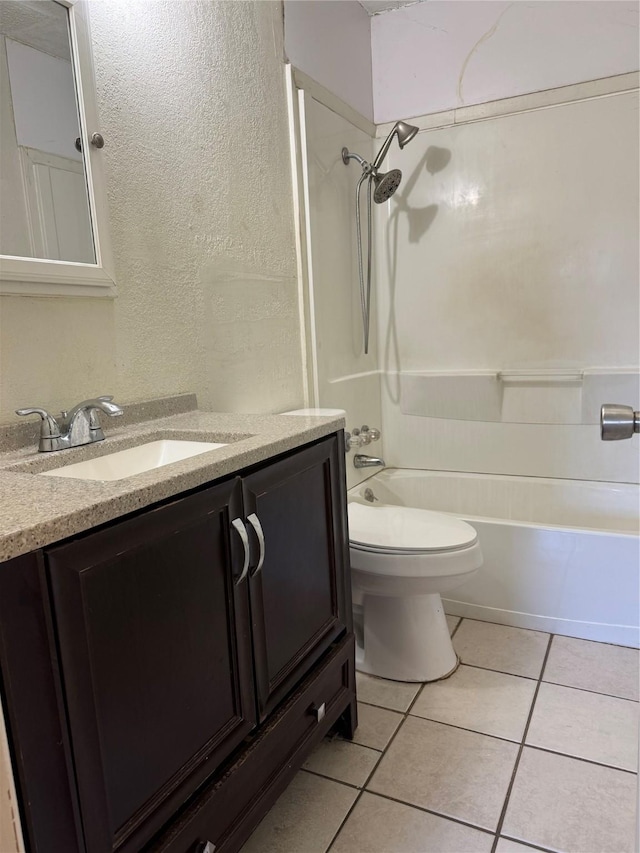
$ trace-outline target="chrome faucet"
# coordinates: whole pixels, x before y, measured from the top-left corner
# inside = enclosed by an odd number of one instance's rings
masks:
[[[384,467],[386,462],[381,458],[373,457],[363,454],[355,454],[353,459],[354,467],[358,469],[373,467]]]
[[[112,402],[113,396],[100,396],[100,397],[83,401],[72,408],[69,412],[62,411],[59,422],[45,410],[40,408],[29,408],[16,410],[16,414],[22,416],[37,414],[41,417],[41,427],[38,450],[42,452],[55,451],[79,446],[103,440],[105,437],[96,412],[101,411],[112,417],[122,416],[123,412],[121,407]]]

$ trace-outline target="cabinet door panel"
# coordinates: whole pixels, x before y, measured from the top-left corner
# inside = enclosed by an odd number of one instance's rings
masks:
[[[241,486],[237,479],[144,514],[47,552],[56,618],[73,753],[88,851],[136,850],[241,741],[255,724],[249,636],[247,583],[236,584],[238,567],[242,562],[230,521],[241,514]]]
[[[347,535],[345,525],[342,449],[336,435],[279,462],[269,465],[244,479],[245,514],[256,513],[263,529],[265,542],[264,564],[259,571],[253,570],[250,577],[252,631],[260,720],[264,718],[270,711],[305,674],[309,668],[350,623],[350,600],[347,571]],[[257,540],[252,566],[258,565]]]

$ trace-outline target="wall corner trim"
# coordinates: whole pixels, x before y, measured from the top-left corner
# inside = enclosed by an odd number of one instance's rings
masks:
[[[372,138],[376,137],[376,125],[336,95],[309,76],[292,65],[293,79],[296,87],[305,91],[312,97],[334,112],[343,117]]]

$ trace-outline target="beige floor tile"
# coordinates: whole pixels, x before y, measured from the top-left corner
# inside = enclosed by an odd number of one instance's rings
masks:
[[[549,634],[501,625],[465,619],[453,638],[454,647],[464,663],[526,677],[539,678],[549,639]]]
[[[533,680],[463,665],[449,679],[425,685],[411,710],[411,714],[483,733],[521,742],[537,684]]]
[[[378,750],[384,750],[403,719],[402,715],[396,712],[359,702],[358,709],[358,725],[352,742]]]
[[[460,617],[453,616],[447,615],[446,618],[447,624],[449,629],[449,633],[452,634],[456,627],[459,623],[461,621]]]
[[[530,853],[536,849],[513,841],[512,840],[501,837],[498,842],[495,853]]]
[[[367,785],[367,789],[491,830],[496,828],[519,748],[514,744],[498,739],[410,716],[406,719]]]
[[[542,680],[638,701],[639,688],[640,662],[639,650],[561,636],[554,636]]]
[[[627,700],[542,682],[526,740],[528,744],[633,771],[637,770],[638,744],[638,703]]]
[[[358,672],[356,676],[356,688],[359,701],[402,712],[407,710],[421,686],[419,683],[409,683],[378,678]]]
[[[490,853],[493,839],[491,834],[485,833],[399,803],[388,800],[365,792],[344,825],[331,848],[331,853]]]
[[[358,787],[362,787],[381,756],[381,752],[337,738],[323,740],[305,762],[303,768]]]
[[[357,789],[301,771],[294,779],[256,829],[243,847],[241,853],[309,853],[325,853],[339,827],[358,795]]]
[[[626,772],[524,747],[502,830],[506,835],[534,844],[568,853],[632,853],[634,847],[635,823],[636,775]]]

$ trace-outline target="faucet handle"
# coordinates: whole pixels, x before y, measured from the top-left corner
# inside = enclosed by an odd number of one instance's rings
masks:
[[[360,430],[360,434],[363,440],[363,444],[369,444],[376,441],[380,439],[381,433],[378,428],[371,428],[367,425],[363,425]]]
[[[59,426],[54,417],[50,415],[47,411],[41,408],[34,407],[30,408],[20,409],[16,410],[16,414],[20,416],[27,416],[35,413],[41,417],[41,424],[40,439],[60,437]]]
[[[345,449],[348,454],[352,448],[357,448],[362,446],[363,442],[362,438],[359,433],[359,429],[355,428],[352,433],[348,432],[345,433]]]

